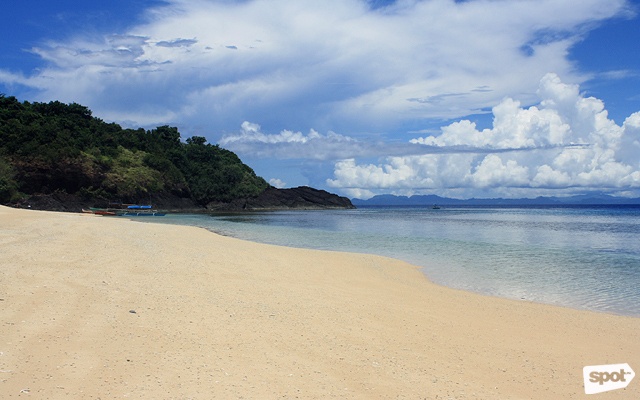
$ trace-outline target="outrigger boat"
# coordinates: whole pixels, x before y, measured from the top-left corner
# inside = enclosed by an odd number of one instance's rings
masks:
[[[122,216],[164,216],[167,214],[161,212],[150,210],[146,210],[148,211],[126,211],[122,213],[117,214],[117,215]]]
[[[166,213],[155,210],[153,210],[151,205],[123,204],[119,204],[111,203],[108,208],[90,208],[90,212],[97,215],[110,216],[127,216],[131,217],[136,216],[165,216]],[[84,213],[87,210],[83,210]]]

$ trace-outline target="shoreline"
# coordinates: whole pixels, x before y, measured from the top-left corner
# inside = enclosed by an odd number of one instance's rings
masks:
[[[481,399],[504,398],[583,398],[582,367],[589,365],[628,363],[637,370],[640,366],[640,319],[482,295],[435,285],[416,267],[399,260],[374,255],[278,247],[222,236],[202,228],[165,224],[139,224],[126,219],[110,219],[87,215],[0,208],[0,391],[12,399],[32,395],[47,398],[276,398],[432,398]],[[600,394],[598,398],[640,398],[640,384],[634,380],[626,389]]]
[[[329,250],[356,253],[374,254],[403,261],[418,267],[430,282],[444,287],[471,292],[486,296],[545,304],[579,310],[636,318],[640,318],[640,312],[634,299],[624,301],[625,297],[621,295],[614,299],[615,304],[599,301],[609,294],[575,290],[574,293],[562,292],[563,286],[559,284],[557,292],[546,291],[545,282],[537,282],[540,292],[536,292],[536,282],[531,281],[527,283],[532,287],[519,286],[509,291],[505,285],[476,286],[469,285],[469,275],[473,276],[474,271],[469,271],[466,281],[456,281],[442,272],[455,263],[462,265],[458,260],[433,257],[434,253],[420,257],[410,253],[405,252],[382,251],[375,247],[357,246],[350,245],[348,249],[341,245],[340,240],[333,240],[325,243],[324,238],[319,238],[315,241],[303,240],[291,240],[278,232],[263,231],[259,234],[247,233],[247,229],[238,229],[228,226],[223,222],[217,221],[209,223],[204,222],[180,221],[179,217],[173,215],[166,218],[172,222],[163,219],[157,219],[144,222],[167,223],[171,224],[202,227],[216,234],[250,241],[256,243],[271,244],[302,249],[312,249]],[[613,283],[605,282],[601,287],[617,287]],[[220,213],[212,215],[217,216],[236,215],[235,213]],[[243,216],[253,216],[252,212],[247,212],[236,214]],[[305,236],[304,232],[300,235],[294,232],[293,237]],[[531,259],[528,264],[537,265]],[[194,217],[198,214],[186,214]],[[550,276],[548,274],[540,274],[540,276]],[[609,265],[617,265],[614,261]],[[590,292],[590,297],[584,295]],[[233,223],[230,225],[243,225]],[[296,211],[290,211],[293,215]]]

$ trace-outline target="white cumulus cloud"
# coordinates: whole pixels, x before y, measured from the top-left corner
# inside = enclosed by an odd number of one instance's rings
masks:
[[[269,180],[269,184],[277,188],[282,188],[286,187],[286,182],[283,181],[277,178],[273,178]]]
[[[331,187],[367,194],[390,190],[412,192],[422,189],[440,193],[478,193],[477,189],[482,189],[486,195],[501,195],[512,189],[511,194],[534,196],[544,194],[547,189],[563,189],[567,192],[586,189],[625,193],[638,193],[640,183],[640,112],[631,114],[621,127],[608,118],[603,102],[597,98],[581,96],[578,85],[564,84],[556,74],[548,74],[541,80],[537,94],[541,97],[539,104],[524,109],[516,100],[507,98],[493,108],[494,119],[492,128],[480,130],[470,121],[460,121],[443,127],[440,134],[413,139],[411,143],[445,148],[449,146],[472,146],[478,151],[455,154],[433,154],[388,157],[380,164],[358,164],[354,158],[336,163],[333,178],[326,181]]]
[[[246,121],[242,123],[240,132],[222,137],[220,143],[224,147],[242,154],[258,157],[285,159],[312,159],[321,160],[343,158],[342,154],[352,154],[353,151],[360,152],[359,147],[368,147],[366,143],[361,143],[352,138],[332,132],[323,135],[312,129],[308,134],[284,130],[276,134],[267,134],[262,132],[260,125]]]

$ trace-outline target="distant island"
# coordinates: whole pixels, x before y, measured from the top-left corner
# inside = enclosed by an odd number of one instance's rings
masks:
[[[628,198],[616,197],[600,193],[592,193],[594,194],[579,195],[564,197],[544,197],[509,199],[505,198],[467,199],[458,199],[441,197],[436,195],[429,195],[399,196],[387,194],[383,195],[378,195],[366,200],[354,198],[350,201],[356,206],[431,206],[433,205],[444,206],[533,206],[537,205],[542,206],[583,205],[640,205],[640,198]]]
[[[115,202],[145,204],[172,211],[233,211],[242,210],[354,208],[349,199],[325,191],[307,187],[284,189],[274,188],[239,159],[236,154],[217,145],[208,144],[204,137],[194,136],[183,141],[177,127],[161,126],[151,130],[139,129],[124,129],[118,124],[105,122],[95,117],[87,107],[75,103],[66,104],[56,101],[45,103],[20,102],[15,98],[0,94],[0,204],[16,207],[61,211],[80,211],[86,207],[101,207]]]

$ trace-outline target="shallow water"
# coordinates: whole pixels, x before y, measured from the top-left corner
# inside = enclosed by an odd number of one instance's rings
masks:
[[[422,267],[425,274],[434,282],[448,286],[498,296],[627,315],[640,316],[640,206],[606,206],[602,207],[555,207],[497,208],[479,207],[434,209],[421,207],[368,207],[354,210],[306,211],[286,211],[212,215],[169,215],[158,222],[200,226],[218,233],[252,241],[296,247],[370,253],[398,258]]]

